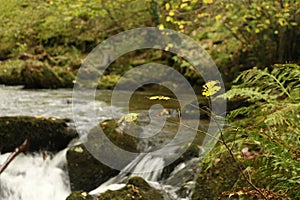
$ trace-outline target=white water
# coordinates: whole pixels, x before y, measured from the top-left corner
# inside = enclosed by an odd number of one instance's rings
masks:
[[[22,154],[18,155],[10,164],[6,169],[0,176],[0,200],[39,200],[43,199],[48,200],[61,200],[65,199],[70,193],[70,189],[69,180],[68,176],[66,172],[66,150],[63,150],[55,155],[52,159],[50,155],[44,160],[42,153],[26,155]],[[10,153],[5,153],[7,154],[0,155],[0,163],[2,163],[6,160]]]

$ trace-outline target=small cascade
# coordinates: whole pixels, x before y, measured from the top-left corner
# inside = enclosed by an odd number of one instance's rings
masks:
[[[21,154],[17,156],[0,176],[0,199],[11,200],[38,200],[43,199],[60,200],[65,199],[70,193],[70,187],[69,180],[68,176],[66,172],[66,154],[67,148],[52,157],[50,155],[45,158],[45,154],[40,153],[38,154]],[[11,153],[7,153],[0,156],[0,163],[4,162]]]
[[[125,184],[129,178],[135,176],[139,176],[143,178],[149,182],[155,182],[159,180],[161,176],[164,165],[164,161],[163,158],[156,156],[155,157],[150,155],[151,154],[141,154],[138,156],[131,162],[116,176],[110,179],[104,183],[94,190],[89,192],[89,194],[94,195],[96,195],[104,192],[108,190],[116,190],[121,188],[125,186]]]

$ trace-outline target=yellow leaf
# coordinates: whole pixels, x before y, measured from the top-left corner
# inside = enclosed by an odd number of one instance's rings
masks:
[[[186,3],[184,3],[180,5],[180,8],[184,8],[188,6],[188,4]]]
[[[207,82],[204,86],[203,84],[203,88],[202,95],[207,97],[211,96],[215,94],[221,89],[220,84],[220,82],[218,81],[211,81]]]
[[[159,30],[164,30],[164,25],[162,24],[161,23],[158,27]]]
[[[165,4],[165,9],[168,10],[170,9],[170,4],[168,3]]]
[[[213,0],[203,0],[203,3],[208,4],[212,4],[213,2]]]
[[[172,22],[173,20],[173,18],[169,16],[167,16],[166,19],[167,22]]]
[[[208,14],[206,13],[201,13],[196,16],[199,18],[200,18],[208,16]]]
[[[166,100],[164,101],[170,100],[170,97],[164,96],[153,96],[149,97],[149,100]]]
[[[175,14],[175,13],[172,9],[169,13],[169,16],[174,16]]]
[[[282,19],[278,19],[278,24],[279,22],[280,26],[284,26],[285,24],[285,20],[281,18]]]
[[[221,15],[220,14],[216,16],[215,17],[215,18],[217,21],[221,19]]]

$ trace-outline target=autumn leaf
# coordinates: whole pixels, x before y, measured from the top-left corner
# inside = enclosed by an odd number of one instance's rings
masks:
[[[203,84],[203,88],[202,95],[207,97],[211,96],[215,94],[221,89],[220,82],[218,81],[211,81],[207,82],[204,86]]]
[[[170,97],[164,96],[153,96],[149,97],[149,100],[166,100],[164,101],[170,100]]]
[[[212,4],[213,2],[213,0],[203,0],[203,3],[208,4]]]

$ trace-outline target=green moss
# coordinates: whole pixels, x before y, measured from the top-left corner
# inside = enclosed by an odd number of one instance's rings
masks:
[[[101,77],[98,87],[100,89],[113,89],[114,87],[118,82],[120,78],[120,75],[112,74],[108,75],[106,75]]]
[[[94,198],[92,196],[88,195],[88,193],[82,190],[81,191],[77,191],[73,192],[68,196],[66,200],[94,200]]]
[[[162,195],[158,190],[154,189],[143,179],[139,177],[132,177],[132,178],[128,180],[128,182],[125,187],[119,190],[115,191],[108,191],[102,194],[96,199],[100,200],[132,200],[136,199],[141,200],[163,200],[163,196]]]
[[[22,144],[25,139],[28,139],[29,143],[29,147],[28,151],[37,151],[41,150],[56,151],[62,150],[64,148],[69,144],[70,140],[77,136],[75,130],[68,128],[66,124],[66,120],[62,119],[50,118],[21,117],[0,117],[0,152],[10,152],[12,151],[21,144]]]

